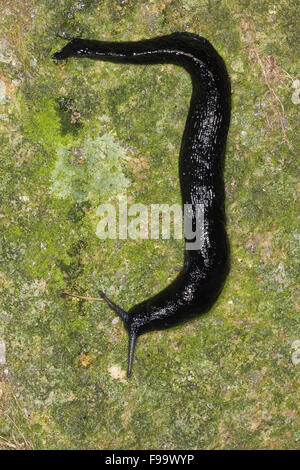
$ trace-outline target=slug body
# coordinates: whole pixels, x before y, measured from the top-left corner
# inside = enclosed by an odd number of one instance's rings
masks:
[[[71,56],[89,58],[129,64],[173,64],[184,67],[191,77],[193,88],[190,105],[182,141],[179,160],[179,169],[182,203],[191,205],[193,225],[195,227],[196,205],[201,204],[204,210],[204,235],[201,249],[189,249],[187,241],[184,256],[184,265],[176,279],[167,287],[156,295],[134,306],[127,313],[109,300],[103,292],[99,294],[123,320],[129,334],[129,350],[128,375],[130,377],[135,344],[138,336],[150,330],[166,328],[208,311],[219,296],[229,269],[229,251],[225,227],[223,170],[226,140],[230,119],[230,83],[224,62],[212,46],[205,38],[189,33],[175,33],[170,35],[134,42],[109,42],[79,39],[74,39],[52,57],[58,60],[66,59]]]

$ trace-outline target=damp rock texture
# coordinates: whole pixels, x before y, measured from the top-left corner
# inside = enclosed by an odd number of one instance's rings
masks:
[[[297,220],[297,114],[299,110],[299,77],[297,73],[297,34],[299,9],[295,0],[164,1],[149,0],[61,0],[8,0],[1,2],[0,45],[0,201],[0,295],[0,448],[26,449],[300,449],[299,385],[300,365],[297,351],[300,338],[300,318],[295,290],[299,263]],[[139,67],[72,59],[56,65],[50,56],[66,43],[67,38],[78,36],[106,40],[134,40],[185,30],[207,37],[226,61],[232,84],[232,113],[225,168],[227,226],[231,247],[231,270],[224,291],[210,313],[175,329],[148,334],[139,339],[132,378],[126,379],[127,333],[103,303],[59,297],[60,290],[96,297],[99,287],[125,309],[166,286],[182,267],[182,240],[101,240],[96,233],[99,220],[98,204],[109,202],[117,206],[126,193],[130,204],[180,203],[178,154],[192,88],[186,72],[172,65]]]

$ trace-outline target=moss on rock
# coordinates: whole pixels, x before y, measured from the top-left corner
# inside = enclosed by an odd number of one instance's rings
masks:
[[[2,233],[0,285],[2,301],[0,313],[0,341],[5,342],[5,363],[0,364],[0,444],[4,448],[101,449],[238,449],[299,449],[299,363],[292,359],[294,342],[300,339],[300,326],[295,289],[299,262],[296,204],[297,200],[296,127],[297,104],[292,101],[298,60],[296,54],[297,3],[285,0],[271,2],[251,1],[139,1],[9,0],[1,7],[0,80],[1,197],[0,228]],[[100,287],[126,309],[165,286],[181,267],[183,246],[181,240],[99,240],[96,235],[98,201],[117,203],[116,195],[124,192],[127,185],[131,203],[180,203],[177,157],[192,88],[186,72],[173,66],[138,67],[71,59],[59,65],[51,61],[51,54],[65,44],[64,38],[75,36],[131,41],[184,29],[207,37],[225,59],[232,81],[232,115],[225,166],[227,224],[231,245],[231,271],[223,293],[209,314],[171,330],[148,334],[139,339],[132,380],[126,380],[127,334],[104,304],[62,299],[57,292],[65,289],[84,295],[96,295]],[[106,167],[90,168],[100,156],[105,137],[111,159]],[[109,173],[114,165],[113,191],[102,185],[101,175]]]

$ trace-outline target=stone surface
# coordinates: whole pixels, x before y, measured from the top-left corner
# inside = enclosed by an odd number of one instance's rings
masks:
[[[298,7],[296,0],[267,2],[242,0],[215,1],[66,0],[7,0],[1,10],[0,81],[5,84],[5,101],[0,91],[1,162],[0,251],[0,282],[1,296],[0,333],[6,344],[6,363],[0,365],[0,444],[3,448],[68,449],[295,449],[300,447],[299,397],[299,356],[292,344],[300,340],[300,318],[295,290],[299,267],[299,237],[296,207],[298,182],[296,160],[298,106],[296,94]],[[78,36],[110,40],[131,40],[169,33],[184,29],[208,37],[225,60],[232,80],[232,116],[225,166],[227,225],[231,246],[231,271],[223,293],[210,313],[176,329],[149,334],[139,338],[132,379],[126,380],[127,336],[120,322],[114,323],[112,313],[103,303],[61,298],[57,292],[64,290],[95,297],[100,287],[125,309],[164,288],[182,266],[182,242],[178,240],[100,240],[95,234],[98,222],[97,206],[109,201],[117,205],[126,188],[131,203],[179,203],[178,154],[192,87],[185,72],[172,66],[133,67],[84,60],[55,64],[50,56],[66,42],[63,38]],[[107,194],[99,182],[90,190],[89,172],[83,171],[88,142],[93,142],[98,153],[103,135],[110,135],[111,148],[116,148],[123,157],[116,160],[113,192]],[[65,150],[72,153],[71,163],[59,158]],[[71,166],[76,168],[76,180],[69,179]]]

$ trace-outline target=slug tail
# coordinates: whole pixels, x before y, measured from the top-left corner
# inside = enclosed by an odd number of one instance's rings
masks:
[[[135,332],[131,331],[130,333],[129,340],[128,362],[127,377],[129,378],[131,377],[133,360],[134,356],[135,347],[137,339],[137,335]]]

